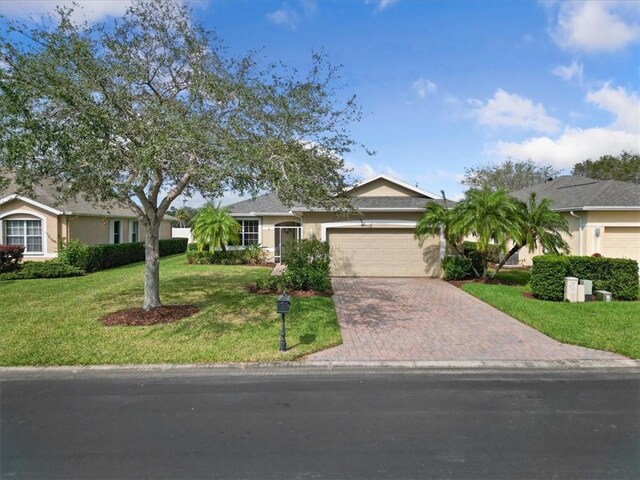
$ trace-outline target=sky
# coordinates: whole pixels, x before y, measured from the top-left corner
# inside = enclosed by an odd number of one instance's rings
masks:
[[[640,1],[593,1],[331,0],[250,1],[246,0],[191,0],[194,16],[221,37],[233,55],[259,48],[266,60],[278,60],[304,71],[314,51],[324,51],[331,63],[341,65],[342,96],[355,94],[365,116],[350,128],[353,138],[377,153],[371,157],[363,148],[344,156],[354,175],[363,179],[381,172],[435,193],[444,190],[448,198],[461,199],[465,188],[460,183],[466,168],[508,160],[532,160],[541,165],[551,165],[568,173],[575,163],[607,154],[617,155],[623,150],[640,153]],[[47,0],[0,0],[0,13],[12,19],[44,14],[65,1]],[[129,4],[127,0],[79,1],[88,21],[103,21],[123,13]],[[236,201],[239,197],[230,193],[222,203]],[[197,206],[203,199],[196,197],[188,202]]]

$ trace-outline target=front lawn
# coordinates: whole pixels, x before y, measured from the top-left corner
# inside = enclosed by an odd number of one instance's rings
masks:
[[[528,280],[528,272],[521,270],[507,270],[498,274],[498,278],[514,285],[500,285],[476,283],[465,283],[462,288],[469,293],[560,342],[615,352],[633,358],[640,358],[640,302],[628,302],[616,301],[608,303],[601,302],[573,303],[552,302],[523,297],[523,292],[530,291],[526,284]]]
[[[142,305],[143,285],[143,264],[135,264],[74,278],[7,281],[0,282],[0,365],[62,365],[224,362],[289,360],[342,343],[332,298],[323,297],[294,297],[287,321],[287,340],[289,351],[283,355],[278,349],[280,323],[274,296],[250,294],[244,290],[245,285],[269,274],[269,268],[234,266],[187,265],[183,254],[161,259],[161,298],[165,304],[196,304],[201,312],[175,323],[141,327],[104,327],[99,320],[104,314],[118,310]]]

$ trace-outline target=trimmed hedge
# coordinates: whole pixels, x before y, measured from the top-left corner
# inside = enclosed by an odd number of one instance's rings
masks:
[[[56,260],[36,262],[25,262],[19,270],[13,272],[0,274],[0,280],[15,280],[28,279],[51,278],[60,278],[81,276],[86,273],[81,269],[61,262]]]
[[[557,301],[562,301],[564,296],[564,278],[568,276],[569,257],[557,255],[543,255],[534,257],[531,272],[531,278],[530,283],[534,297],[544,300]]]
[[[592,280],[593,284],[593,290],[607,290],[617,299],[634,300],[638,299],[639,291],[638,262],[630,259],[599,257],[577,256],[544,255],[534,257],[531,273],[531,286],[534,297],[546,300],[562,301],[564,296],[564,278],[568,276]]]
[[[17,271],[20,267],[20,263],[23,257],[24,247],[15,245],[0,245],[0,274]]]
[[[107,269],[143,261],[145,260],[145,253],[144,242],[113,244],[97,244],[89,245],[76,241],[70,241],[61,249],[60,258],[63,262],[89,272]],[[161,257],[185,252],[187,248],[187,239],[183,238],[159,240],[159,252]]]
[[[187,252],[187,262],[190,264],[195,264],[204,265],[211,264],[234,265],[241,265],[246,263],[246,255],[244,250],[231,250],[223,251],[219,250],[212,252],[207,250],[201,251],[190,249]]]
[[[445,257],[443,261],[444,280],[459,280],[467,277],[471,275],[471,269],[472,261],[468,258],[450,255]]]

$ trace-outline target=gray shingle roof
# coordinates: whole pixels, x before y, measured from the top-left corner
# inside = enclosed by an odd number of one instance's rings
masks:
[[[525,201],[529,198],[531,192],[536,192],[537,196],[551,199],[553,203],[552,208],[556,210],[578,210],[593,207],[600,208],[607,207],[640,208],[640,185],[631,183],[612,180],[598,180],[576,175],[558,177],[550,181],[534,185],[511,193],[516,198]]]
[[[311,209],[301,204],[297,204],[292,206],[285,206],[279,199],[277,193],[273,192],[255,198],[238,202],[227,206],[231,214],[248,214],[252,212],[259,213],[285,213],[291,211],[311,211],[316,209]],[[441,200],[428,199],[423,197],[379,197],[370,196],[366,197],[353,197],[352,202],[353,207],[357,209],[387,209],[391,210],[400,209],[423,209],[427,203],[432,202],[442,203]]]
[[[71,200],[60,201],[56,196],[54,188],[45,181],[37,185],[34,185],[32,193],[21,193],[15,184],[11,184],[4,189],[0,189],[0,199],[17,193],[25,197],[68,214],[129,218],[136,218],[135,214],[129,207],[118,205],[112,205],[107,208],[94,205],[90,202],[82,198],[78,198]],[[174,220],[174,217],[165,214],[165,220]]]

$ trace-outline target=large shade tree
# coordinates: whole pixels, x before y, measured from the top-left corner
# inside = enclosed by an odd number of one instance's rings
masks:
[[[510,192],[518,190],[535,184],[544,182],[551,178],[558,176],[561,172],[549,165],[538,165],[531,160],[521,161],[516,161],[508,159],[501,163],[480,165],[465,168],[465,174],[461,183],[469,188],[478,189],[486,187],[494,189],[504,189]]]
[[[182,1],[135,0],[127,12],[112,23],[73,24],[70,9],[58,9],[54,19],[27,25],[9,21],[0,30],[0,171],[10,171],[25,191],[43,176],[57,184],[60,198],[81,196],[99,205],[127,205],[145,226],[145,272],[144,309],[161,306],[159,287],[159,225],[175,198],[197,192],[213,198],[230,189],[254,195],[265,189],[275,189],[286,204],[296,202],[337,208],[345,183],[342,156],[355,146],[347,128],[361,116],[353,98],[342,98],[336,85],[337,73],[321,54],[312,54],[310,70],[303,75],[280,64],[266,65],[252,53],[240,58],[230,58],[216,36],[197,23]]]

